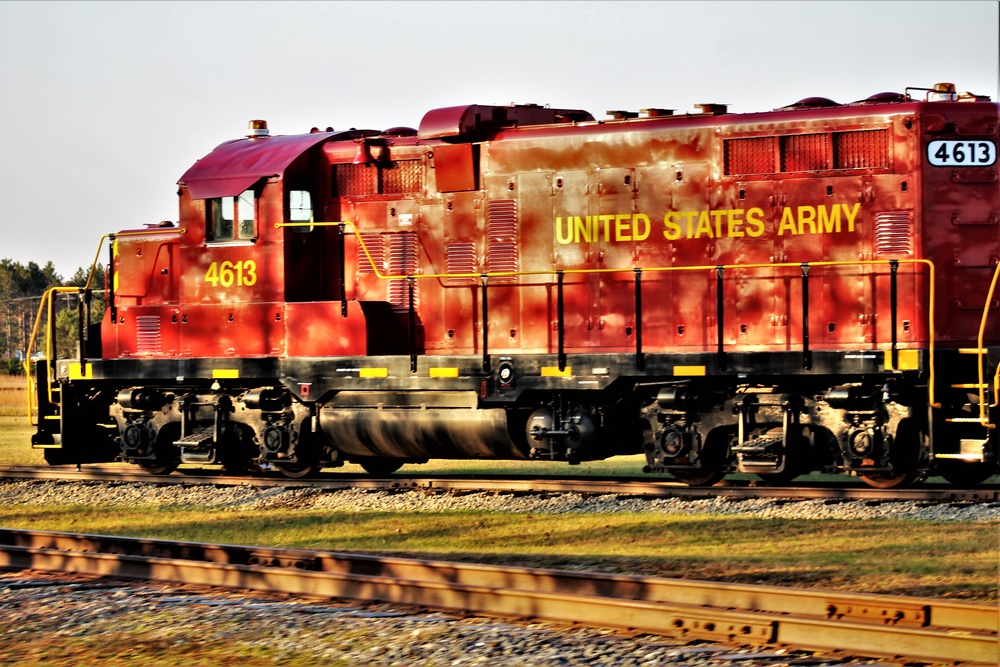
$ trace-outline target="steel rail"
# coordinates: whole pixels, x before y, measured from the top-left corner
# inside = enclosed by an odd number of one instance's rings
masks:
[[[728,481],[709,487],[694,487],[672,480],[642,480],[607,477],[567,477],[515,475],[415,475],[400,474],[378,478],[366,474],[325,473],[317,477],[300,479],[257,476],[228,476],[205,471],[189,474],[156,475],[122,466],[23,466],[0,466],[0,478],[66,481],[94,481],[194,485],[291,487],[333,490],[351,488],[395,490],[425,490],[460,493],[470,493],[487,491],[513,493],[578,493],[586,495],[614,495],[651,498],[705,498],[722,497],[734,499],[764,498],[793,500],[870,501],[888,502],[903,501],[956,502],[1000,502],[1000,485],[991,485],[975,489],[959,489],[948,486],[922,485],[910,488],[881,489],[845,483],[827,485],[773,486],[755,482]]]
[[[1000,657],[997,639],[998,612],[996,606],[918,598],[866,595],[705,582],[387,558],[327,552],[273,549],[29,531],[0,530],[0,568],[29,569],[206,585],[320,597],[361,599],[618,628],[685,638],[754,645],[776,645],[848,655],[994,666]]]

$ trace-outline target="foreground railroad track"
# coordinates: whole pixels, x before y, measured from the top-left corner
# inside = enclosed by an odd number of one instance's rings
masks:
[[[301,550],[289,550],[30,531],[0,530],[0,568],[70,573],[211,586],[324,598],[347,598],[615,628],[667,636],[755,646],[781,647],[914,662],[973,665],[998,664],[998,609],[992,605],[919,598],[851,594],[735,584],[477,565]]]
[[[825,484],[811,483],[794,486],[771,486],[750,481],[731,481],[708,487],[693,487],[671,480],[594,477],[544,477],[512,475],[424,475],[399,474],[378,478],[362,474],[328,473],[309,479],[291,479],[279,476],[229,476],[210,471],[183,474],[155,475],[118,466],[0,466],[0,478],[60,481],[84,481],[198,485],[239,485],[333,489],[356,488],[394,490],[424,490],[460,493],[489,491],[507,493],[576,493],[588,495],[614,495],[655,498],[695,498],[726,497],[735,499],[764,498],[799,500],[829,499],[840,500],[955,502],[1000,502],[1000,485],[990,485],[974,489],[958,489],[951,486],[924,484],[910,488],[880,489],[846,483]]]

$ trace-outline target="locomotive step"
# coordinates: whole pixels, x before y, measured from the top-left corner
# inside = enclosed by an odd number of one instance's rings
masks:
[[[207,427],[196,430],[190,434],[174,442],[174,446],[185,448],[198,448],[213,444],[215,439],[214,431],[214,427]]]

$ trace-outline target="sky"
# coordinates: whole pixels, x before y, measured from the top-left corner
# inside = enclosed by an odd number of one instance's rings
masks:
[[[53,264],[65,278],[93,261],[102,234],[177,218],[177,180],[193,163],[224,141],[244,136],[249,119],[267,119],[272,134],[303,134],[313,127],[382,129],[418,125],[427,110],[454,105],[528,103],[587,110],[600,120],[610,109],[670,108],[689,113],[699,103],[725,103],[735,113],[769,110],[815,95],[849,103],[880,92],[952,82],[959,89],[998,98],[1000,47],[1000,4],[997,0],[686,2],[523,1],[211,2],[58,2],[0,1],[0,233],[0,259]]]

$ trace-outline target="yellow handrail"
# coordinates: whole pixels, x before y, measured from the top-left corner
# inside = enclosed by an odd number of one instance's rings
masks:
[[[985,332],[991,304],[1000,273],[1000,262],[994,272],[986,298],[982,317],[977,339],[978,392],[979,396],[980,421],[986,428],[991,429],[995,428],[995,424],[990,423],[985,402],[985,370],[983,361],[985,336]],[[1000,368],[998,368],[995,384],[1000,389]],[[999,396],[991,407],[996,407],[1000,401]]]
[[[929,259],[900,259],[896,260],[859,260],[734,264],[721,264],[661,267],[642,267],[643,272],[686,272],[694,271],[766,268],[801,268],[804,264],[810,267],[862,266],[888,265],[893,261],[903,264],[921,264],[926,266],[929,274],[928,333],[928,352],[929,356],[928,389],[929,404],[934,409],[942,406],[934,401],[935,379],[935,339],[934,308],[936,293],[935,264]],[[547,275],[553,275],[558,270],[513,271],[470,273],[445,273],[410,275],[384,275],[380,272],[357,227],[350,221],[328,222],[275,223],[275,228],[311,226],[349,226],[357,235],[357,240],[375,276],[380,280],[423,279],[488,278]],[[562,274],[593,274],[634,272],[637,267],[621,268],[562,269]]]

